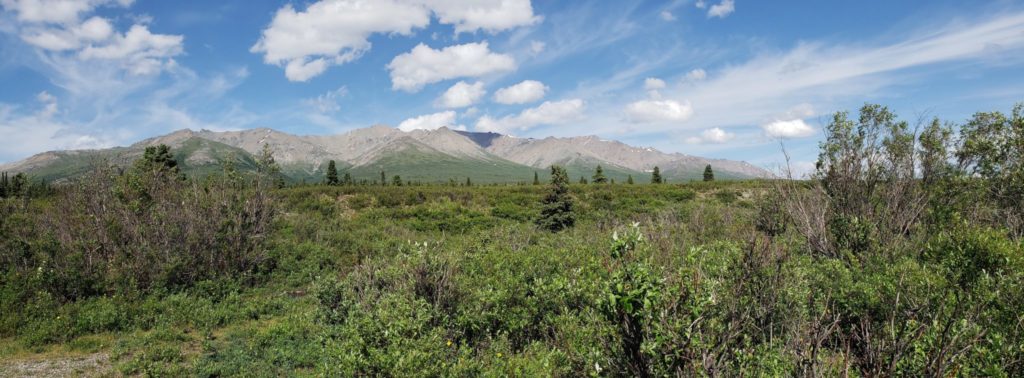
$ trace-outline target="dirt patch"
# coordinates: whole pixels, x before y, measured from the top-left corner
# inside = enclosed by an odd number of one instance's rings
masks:
[[[64,357],[48,357],[44,359],[35,359],[31,358],[22,360],[0,362],[0,376],[7,377],[96,377],[109,375],[112,371],[108,354],[101,353],[87,355]]]

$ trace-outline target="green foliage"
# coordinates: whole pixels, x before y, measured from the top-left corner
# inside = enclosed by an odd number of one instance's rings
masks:
[[[714,181],[714,173],[710,164],[707,164],[705,168],[703,174],[703,181],[707,182],[712,181]]]
[[[599,165],[598,165],[592,178],[592,182],[595,184],[604,184],[608,182],[608,178],[604,175],[603,168]]]
[[[782,197],[778,193],[773,191],[763,196],[757,203],[757,212],[755,220],[755,229],[765,234],[770,237],[775,237],[784,233],[790,220],[785,208],[785,204]]]
[[[551,182],[549,192],[543,201],[543,207],[541,211],[540,216],[537,220],[537,225],[553,232],[557,232],[572,227],[575,223],[575,216],[573,212],[573,201],[568,190],[568,179],[567,174],[563,168],[559,166],[551,166]]]
[[[664,182],[664,180],[661,174],[660,169],[658,166],[654,166],[651,178],[651,183],[654,184],[660,184]]]
[[[109,353],[115,374],[189,376],[1015,376],[1023,375],[1024,252],[1011,215],[998,195],[1014,181],[974,172],[978,159],[961,167],[949,129],[934,122],[908,144],[909,129],[881,108],[868,106],[847,135],[864,143],[827,137],[822,169],[817,181],[699,181],[669,185],[570,185],[567,170],[553,166],[550,186],[518,185],[427,185],[392,179],[393,185],[314,185],[270,190],[251,175],[183,179],[163,168],[104,172],[90,179],[64,184],[43,195],[0,200],[0,268],[0,364],[39,352],[38,358],[69,353]],[[908,153],[928,178],[909,175]],[[373,167],[361,177],[375,177],[380,167]],[[830,125],[836,135],[846,126]]]
[[[330,160],[328,164],[326,176],[326,181],[327,185],[338,185],[340,184],[337,171],[336,164],[334,160]],[[346,177],[349,182],[351,180],[351,176],[346,171]]]

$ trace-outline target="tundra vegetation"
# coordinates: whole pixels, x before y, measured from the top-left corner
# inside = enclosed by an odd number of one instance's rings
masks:
[[[312,376],[1024,376],[1024,108],[977,114],[960,126],[935,120],[912,126],[882,106],[865,105],[856,116],[838,112],[826,126],[816,170],[808,180],[712,181],[647,185],[606,184],[598,167],[590,184],[572,184],[564,168],[551,167],[553,182],[531,185],[422,185],[394,179],[358,185],[333,173],[323,185],[281,186],[271,154],[264,153],[257,174],[240,174],[225,166],[225,174],[195,179],[178,173],[172,151],[156,146],[127,171],[99,165],[90,176],[59,185],[44,185],[22,175],[0,178],[0,366],[23,358],[106,353],[116,373],[127,375]],[[650,182],[662,183],[657,167]]]

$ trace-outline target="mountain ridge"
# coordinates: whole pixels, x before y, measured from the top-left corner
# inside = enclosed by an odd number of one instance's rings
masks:
[[[589,177],[596,165],[602,165],[614,179],[647,174],[657,165],[668,180],[698,179],[706,164],[711,164],[720,178],[773,178],[769,171],[742,161],[711,159],[679,153],[666,153],[650,147],[638,147],[594,136],[523,138],[495,133],[472,132],[442,127],[437,129],[405,131],[380,124],[332,135],[295,135],[268,128],[258,128],[234,131],[219,131],[181,129],[170,133],[141,140],[128,146],[97,150],[47,151],[16,162],[0,165],[2,171],[40,173],[46,179],[57,180],[73,176],[83,168],[82,158],[104,159],[116,164],[123,164],[139,156],[146,146],[166,144],[176,151],[189,144],[186,156],[175,156],[191,166],[202,166],[207,172],[227,157],[243,154],[257,155],[267,143],[285,174],[296,180],[322,178],[327,161],[335,160],[340,168],[368,176],[370,171],[390,171],[418,181],[445,181],[465,178],[457,175],[476,175],[474,169],[481,169],[479,180],[510,182],[532,180],[532,171],[544,174],[549,166],[555,164],[566,166],[572,175]],[[430,161],[438,162],[437,168],[423,164]]]

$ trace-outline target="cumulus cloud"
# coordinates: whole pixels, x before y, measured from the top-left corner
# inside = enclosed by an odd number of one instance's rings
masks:
[[[169,64],[173,64],[172,57],[179,55],[183,52],[183,37],[179,35],[152,34],[146,26],[136,24],[131,27],[127,33],[115,35],[107,44],[97,46],[91,45],[81,50],[80,55],[82,59],[96,59],[121,61],[126,69],[133,74],[140,75],[147,75],[156,73],[162,70]]]
[[[0,0],[0,4],[6,9],[10,10],[17,14],[17,21],[35,23],[53,23],[76,24],[82,14],[89,13],[98,7],[109,5],[118,5],[124,7],[130,6],[133,0]]]
[[[411,35],[415,30],[429,27],[432,13],[441,23],[453,25],[457,33],[478,31],[495,32],[539,22],[542,17],[534,16],[530,0],[481,0],[468,4],[464,1],[446,0],[320,0],[300,11],[288,4],[279,9],[259,40],[249,51],[263,54],[264,62],[285,67],[285,76],[292,81],[305,81],[324,72],[329,66],[343,64],[358,58],[372,47],[368,39],[372,34]]]
[[[479,101],[486,93],[483,82],[477,82],[470,84],[463,81],[459,81],[447,90],[436,102],[436,106],[447,108],[461,108],[473,105]]]
[[[707,14],[708,18],[714,17],[723,18],[727,16],[735,11],[735,7],[734,0],[723,0],[717,4],[710,7]]]
[[[704,79],[708,76],[705,70],[699,68],[689,71],[685,76],[687,80],[692,81],[699,81]]]
[[[801,119],[794,119],[792,120],[784,120],[776,121],[763,125],[762,127],[767,135],[775,138],[786,139],[808,137],[815,134],[815,129],[806,123]]]
[[[721,144],[732,140],[736,137],[734,133],[727,132],[720,128],[717,127],[705,130],[698,136],[687,138],[686,142],[690,144],[703,144],[707,143],[716,144]]]
[[[666,83],[662,80],[658,78],[646,78],[644,82],[644,89],[649,91],[652,90],[657,90],[662,89],[666,87]]]
[[[434,12],[440,23],[454,25],[456,33],[471,32],[481,30],[492,33],[517,27],[531,25],[541,21],[542,17],[534,15],[530,0],[490,0],[469,2],[458,0],[428,0],[423,3]]]
[[[547,101],[537,107],[526,109],[517,115],[511,115],[496,119],[486,115],[478,119],[475,127],[476,131],[488,132],[509,133],[515,131],[524,131],[542,125],[555,125],[568,123],[582,119],[585,106],[584,101],[579,99],[556,101]]]
[[[438,50],[433,49],[421,43],[408,52],[397,56],[388,64],[393,89],[411,92],[419,91],[424,85],[455,78],[464,77],[477,77],[494,73],[516,70],[516,63],[512,56],[490,52],[489,44],[485,41],[451,46]]]
[[[695,7],[699,9],[705,9],[707,6],[707,4],[705,0],[697,0],[695,3]]]
[[[659,13],[659,17],[664,21],[672,21],[676,20],[676,18],[671,12],[667,10],[664,10]]]
[[[265,63],[285,66],[286,77],[292,81],[305,81],[323,72],[329,64],[342,64],[357,58],[370,48],[368,37],[374,33],[411,35],[414,29],[426,27],[430,22],[430,13],[428,9],[418,4],[394,0],[357,1],[353,0],[325,0],[311,4],[303,11],[297,11],[289,3],[279,9],[268,27],[263,30],[261,39],[249,50],[254,53],[263,53]]]
[[[629,121],[635,123],[666,122],[680,122],[685,121],[693,115],[693,110],[690,102],[681,102],[673,100],[660,100],[653,99],[638,101],[628,104],[625,111]]]
[[[81,60],[109,60],[133,75],[148,75],[157,73],[174,64],[173,57],[183,53],[183,36],[151,33],[146,25],[135,24],[125,33],[117,32],[109,20],[97,15],[84,20],[81,19],[101,6],[112,5],[129,6],[132,1],[86,0],[0,0],[0,5],[17,14],[18,32],[24,42],[47,53],[61,53],[76,54]]]
[[[415,130],[434,130],[445,126],[457,129],[465,129],[461,126],[455,126],[456,111],[447,111],[423,115],[407,119],[401,122],[398,128],[403,131],[409,132]]]
[[[534,80],[526,80],[517,84],[500,89],[495,93],[494,100],[499,103],[504,104],[521,104],[534,102],[542,99],[545,95],[549,88],[541,82]]]

